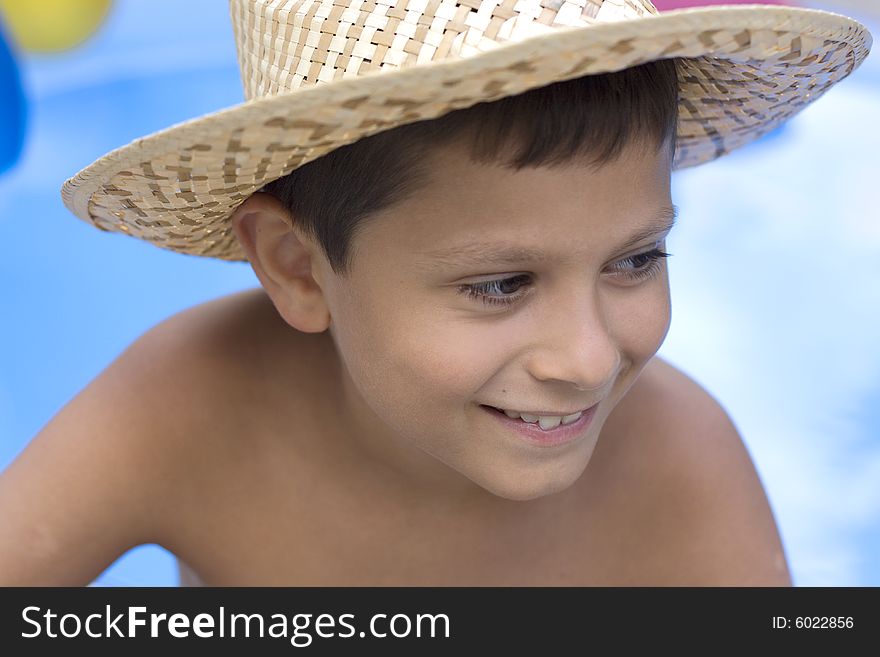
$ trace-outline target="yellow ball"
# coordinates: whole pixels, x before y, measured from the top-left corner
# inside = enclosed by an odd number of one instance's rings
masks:
[[[4,19],[15,42],[22,50],[33,52],[56,52],[66,50],[78,45],[94,33],[103,20],[112,4],[112,0],[0,0],[0,18]]]

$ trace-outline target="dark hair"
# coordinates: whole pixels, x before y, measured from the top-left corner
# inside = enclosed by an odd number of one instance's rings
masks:
[[[670,157],[674,156],[678,103],[677,59],[650,62],[613,73],[588,76],[557,82],[516,95],[457,110],[435,119],[424,120],[380,132],[333,151],[272,182],[261,190],[278,198],[307,236],[317,240],[337,275],[347,276],[351,265],[351,243],[366,218],[407,198],[426,182],[430,173],[430,149],[454,143],[466,143],[472,162],[489,163],[517,170],[526,167],[564,165],[576,160],[594,168],[617,158],[625,145],[635,141],[654,145],[659,150],[670,139]],[[512,152],[515,144],[523,146],[518,152]]]

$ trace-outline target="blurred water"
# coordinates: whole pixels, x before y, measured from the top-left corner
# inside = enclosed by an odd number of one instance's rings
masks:
[[[878,179],[880,88],[880,60],[875,54],[852,76],[780,130],[758,143],[710,164],[674,175],[674,199],[683,214],[668,243],[674,322],[660,353],[700,381],[728,410],[743,435],[767,490],[798,585],[880,585],[880,344],[877,327],[880,314]],[[5,467],[41,427],[140,334],[171,314],[202,301],[259,284],[248,266],[177,255],[122,235],[101,233],[70,215],[60,202],[59,188],[64,179],[103,154],[135,138],[183,120],[238,103],[242,97],[226,3],[208,0],[186,2],[119,0],[97,36],[78,49],[56,57],[25,58],[24,76],[31,98],[30,131],[20,165],[0,178],[0,226],[9,246],[0,264],[7,321],[0,322],[0,468]],[[175,585],[174,557],[156,545],[131,549],[94,582],[99,585]]]

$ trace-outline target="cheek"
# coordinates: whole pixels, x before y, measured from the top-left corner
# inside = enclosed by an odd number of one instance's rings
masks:
[[[336,309],[339,351],[353,379],[376,403],[393,405],[399,409],[409,401],[420,417],[425,417],[424,408],[449,402],[456,404],[479,388],[485,374],[482,364],[488,360],[484,343],[468,324],[452,321],[440,314],[436,308],[401,304],[398,299],[350,296],[344,306]]]
[[[653,356],[663,343],[671,323],[671,301],[667,282],[663,281],[654,286],[645,286],[641,293],[628,295],[612,304],[609,313],[609,325],[616,341],[622,351],[635,361],[646,360]]]
[[[422,390],[411,390],[412,395],[427,394],[439,402],[448,401],[456,403],[480,387],[486,376],[486,370],[491,360],[491,354],[487,346],[492,343],[484,339],[484,333],[468,322],[452,321],[436,312],[424,315],[412,314],[400,321],[394,338],[385,344],[392,368],[402,380],[413,386],[420,386]]]

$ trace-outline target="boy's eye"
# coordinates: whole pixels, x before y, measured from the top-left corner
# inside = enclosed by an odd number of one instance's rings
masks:
[[[477,299],[487,305],[509,305],[516,302],[526,294],[520,290],[531,279],[529,274],[520,274],[513,277],[475,283],[458,285],[458,292],[463,294],[469,298]],[[630,256],[615,263],[611,272],[616,276],[621,276],[625,281],[635,284],[653,278],[660,270],[660,263],[662,259],[673,255],[656,248],[649,251]]]
[[[521,274],[510,278],[460,285],[457,290],[470,298],[475,298],[489,305],[509,305],[522,297],[524,293],[512,294],[521,288],[525,281],[529,280],[529,275]]]

